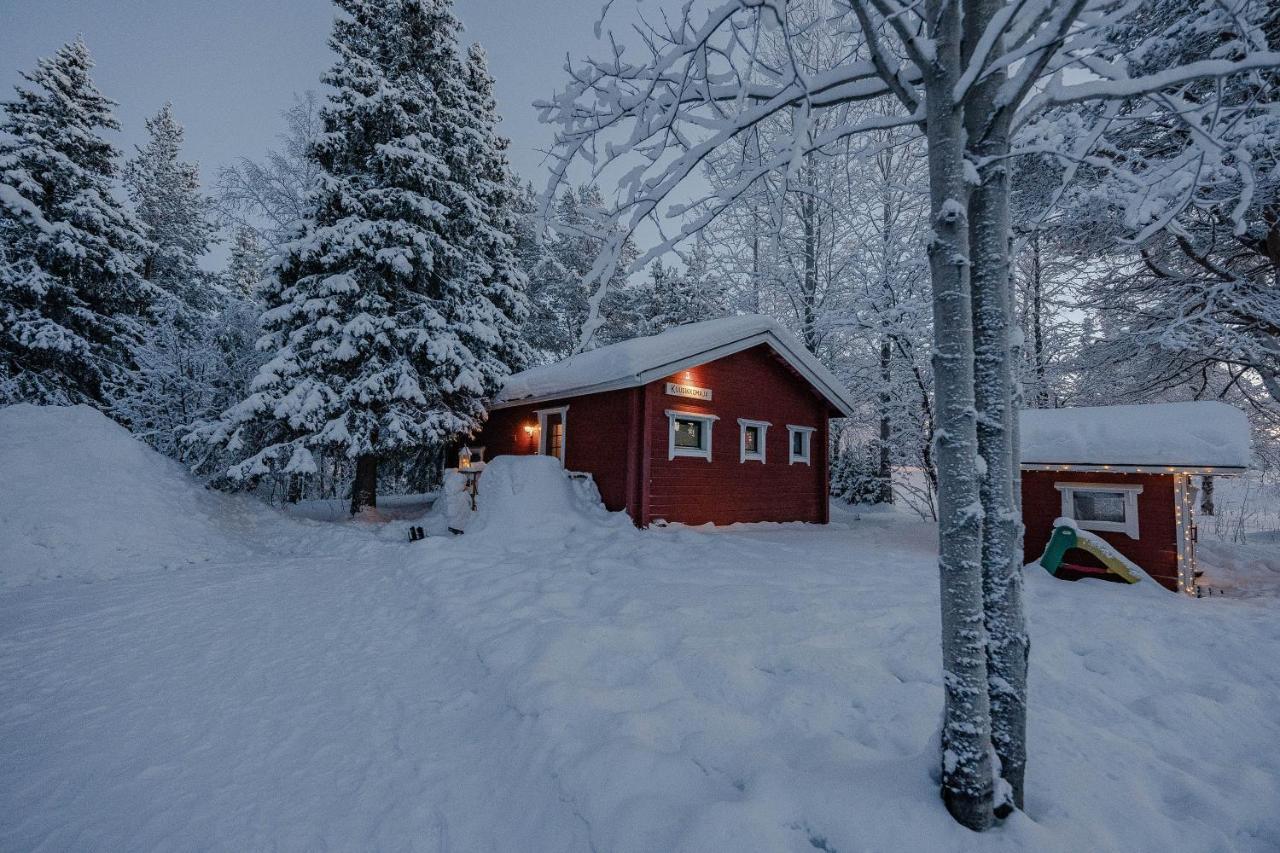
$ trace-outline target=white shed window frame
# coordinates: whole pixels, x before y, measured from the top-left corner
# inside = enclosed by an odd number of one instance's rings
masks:
[[[1096,482],[1091,483],[1075,482],[1055,482],[1054,486],[1061,494],[1061,516],[1073,520],[1079,528],[1094,531],[1122,533],[1135,540],[1139,539],[1138,495],[1143,492],[1143,486],[1135,484]],[[1074,513],[1074,495],[1078,492],[1119,492],[1124,494],[1125,522],[1116,522],[1076,519]]]
[[[546,423],[548,416],[559,414],[561,425],[561,451],[562,457],[567,457],[567,412],[570,406],[568,404],[561,406],[535,410],[538,421],[538,455],[548,455],[547,450],[547,434]],[[565,465],[565,459],[560,457],[561,464]]]
[[[763,464],[766,463],[767,429],[771,426],[771,422],[744,418],[738,418],[740,429],[740,464],[750,461],[757,461]],[[749,452],[747,448],[747,432],[749,428],[758,428],[758,445],[756,452]]]
[[[788,424],[788,464],[800,464],[812,465],[812,439],[817,427]],[[805,448],[804,454],[796,454],[794,450],[794,439],[797,433],[805,436],[804,444]]]
[[[669,442],[669,450],[668,459],[673,460],[679,457],[702,458],[709,462],[712,460],[712,443],[714,423],[719,420],[719,416],[695,412],[667,409],[665,413],[669,420],[668,434]],[[697,448],[681,447],[676,446],[676,422],[678,420],[698,420],[704,423],[702,434],[704,447]]]

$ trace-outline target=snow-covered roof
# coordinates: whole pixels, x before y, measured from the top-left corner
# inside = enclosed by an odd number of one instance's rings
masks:
[[[1022,464],[1140,466],[1159,466],[1185,468],[1247,468],[1250,463],[1250,428],[1244,412],[1228,404],[1213,401],[1032,410],[1022,411],[1020,426]]]
[[[740,315],[681,325],[655,335],[636,338],[575,355],[554,364],[533,368],[511,376],[495,398],[493,408],[640,386],[695,366],[765,343],[812,384],[832,406],[846,416],[852,414],[854,406],[848,392],[834,376],[788,332],[772,318],[760,315]]]

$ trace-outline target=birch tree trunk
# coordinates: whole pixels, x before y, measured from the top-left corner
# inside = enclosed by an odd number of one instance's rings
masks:
[[[1022,599],[1019,516],[1013,491],[1017,453],[1013,443],[1015,421],[1011,343],[1008,152],[1011,111],[1000,109],[996,98],[1006,75],[996,71],[972,86],[965,104],[965,129],[970,158],[980,165],[978,185],[972,189],[968,205],[974,350],[974,382],[978,452],[983,461],[980,494],[982,509],[982,590],[992,742],[1005,785],[997,784],[994,804],[996,817],[1005,817],[1024,800],[1027,645]],[[1002,5],[1002,0],[965,0],[966,54],[978,43],[986,24]]]
[[[954,96],[961,67],[961,4],[956,0],[929,0],[927,18],[935,23],[933,61],[924,69],[932,234],[928,250],[933,292],[935,393],[937,409],[937,458],[939,469],[939,562],[945,703],[942,733],[942,799],[956,821],[973,830],[987,829],[993,822],[990,723],[981,565],[981,507],[979,499],[973,382],[973,339],[970,295],[967,211],[968,187],[965,179],[962,111]]]

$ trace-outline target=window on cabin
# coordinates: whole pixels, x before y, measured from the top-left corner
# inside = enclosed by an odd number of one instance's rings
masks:
[[[703,432],[704,422],[700,420],[676,418],[674,422],[675,434],[675,447],[680,448],[687,448],[702,449],[704,445]]]
[[[1074,516],[1077,521],[1095,521],[1115,523],[1124,523],[1126,519],[1125,496],[1124,492],[1098,491],[1075,491],[1072,495]]]
[[[811,464],[811,437],[816,428],[791,425],[788,425],[789,435],[789,464],[801,463],[806,464]]]
[[[765,462],[766,442],[766,435],[769,422],[746,419],[739,419],[740,429],[740,462],[754,461]]]
[[[1134,539],[1139,539],[1138,508],[1138,495],[1144,490],[1141,485],[1106,483],[1055,483],[1055,487],[1061,494],[1061,516],[1074,520],[1079,528],[1087,530],[1123,533]]]
[[[703,458],[710,461],[713,425],[718,416],[704,415],[669,409],[666,413],[669,419],[669,459],[674,459],[679,456],[687,456]]]

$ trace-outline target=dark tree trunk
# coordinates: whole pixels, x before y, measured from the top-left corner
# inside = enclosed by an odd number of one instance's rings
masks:
[[[357,459],[355,476],[352,493],[351,511],[352,515],[356,515],[367,509],[377,508],[377,486],[378,458],[376,454],[362,454]]]
[[[1048,404],[1048,390],[1046,384],[1046,373],[1043,318],[1043,295],[1042,264],[1040,244],[1040,237],[1037,232],[1032,238],[1032,322],[1034,362],[1036,382],[1035,399],[1037,408],[1046,408]]]
[[[291,504],[297,504],[302,500],[304,481],[302,476],[297,474],[289,475],[286,498],[287,502]]]
[[[891,401],[890,387],[891,375],[891,343],[888,335],[882,339],[880,350],[880,368],[882,387],[880,398],[879,458],[877,476],[879,483],[877,503],[892,504],[893,500],[891,454],[890,449],[891,425],[890,407]]]
[[[818,246],[820,238],[816,193],[816,170],[810,158],[806,158],[802,171],[802,194],[799,207],[803,234],[803,252],[804,274],[801,297],[802,323],[804,343],[811,353],[816,354],[819,342],[816,325],[818,278]]]

